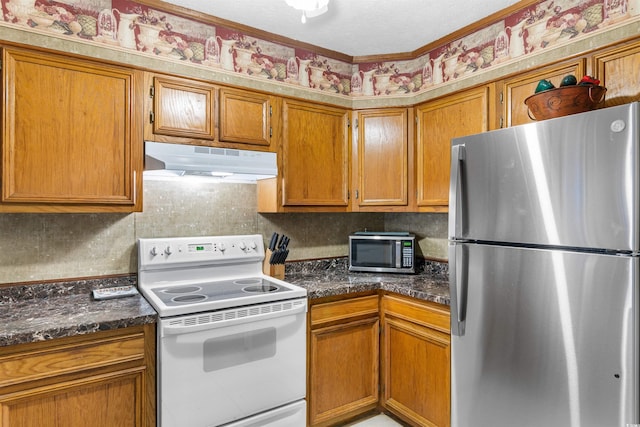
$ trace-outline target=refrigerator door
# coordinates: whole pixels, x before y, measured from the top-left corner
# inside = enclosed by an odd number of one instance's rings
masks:
[[[452,319],[460,320],[464,327],[452,332],[451,388],[452,408],[452,427],[604,427],[623,427],[640,423],[638,372],[638,288],[639,260],[635,257],[462,243],[452,243],[450,256],[457,265],[452,275]]]
[[[449,238],[457,240],[470,240],[602,249],[640,253],[639,179],[640,175],[638,137],[639,103],[625,105],[454,139],[452,143],[452,157]]]

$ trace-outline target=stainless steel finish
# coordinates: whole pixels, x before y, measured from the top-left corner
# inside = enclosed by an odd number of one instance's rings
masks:
[[[454,219],[458,221],[461,214],[464,228],[449,236],[464,240],[495,241],[586,248],[596,248],[640,253],[640,174],[638,144],[639,103],[634,103],[576,115],[508,128],[453,140],[454,146],[464,144],[465,158],[462,162],[459,187],[464,191],[460,195],[464,210],[456,209]]]
[[[461,235],[460,231],[462,228],[461,222],[462,217],[459,213],[461,210],[461,196],[463,193],[461,186],[461,163],[464,158],[465,149],[464,145],[461,143],[452,146],[451,159],[451,183],[449,197],[449,211],[450,213],[448,226],[449,234],[448,233],[449,238],[454,238]]]
[[[451,298],[451,427],[475,427],[626,427],[640,425],[640,126],[639,102],[452,140],[449,224],[449,266]]]
[[[625,427],[626,423],[638,423],[638,352],[633,346],[640,332],[637,321],[637,300],[639,259],[632,257],[460,243],[469,255],[456,261],[465,265],[473,282],[467,289],[466,331],[463,337],[452,335],[452,427],[600,427],[604,426]]]
[[[358,232],[349,236],[349,271],[361,272],[392,273],[404,273],[411,274],[416,273],[416,264],[415,260],[416,254],[415,235],[407,232]],[[381,242],[380,253],[374,254],[380,258],[385,258],[375,261],[370,260],[364,266],[362,260],[357,260],[353,248],[354,242],[361,241]],[[403,258],[408,256],[411,261],[411,266],[403,266]],[[411,246],[410,251],[402,245],[405,241],[411,241]],[[409,256],[403,252],[403,249],[407,249]]]

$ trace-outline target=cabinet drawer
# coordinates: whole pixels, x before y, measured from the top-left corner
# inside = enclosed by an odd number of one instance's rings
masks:
[[[382,311],[385,316],[393,316],[426,326],[440,331],[446,333],[450,333],[450,317],[449,308],[446,306],[425,301],[417,301],[389,295],[384,295],[381,302],[382,306]]]
[[[84,341],[77,344],[67,342],[59,346],[48,346],[42,349],[32,347],[28,350],[23,352],[16,352],[9,355],[0,355],[0,387],[51,377],[138,360],[142,366],[144,362],[144,336],[141,332],[124,336],[100,338],[89,341]]]
[[[310,314],[312,328],[319,325],[351,318],[362,316],[373,315],[377,316],[379,308],[378,299],[378,295],[362,297],[321,304],[311,307]]]

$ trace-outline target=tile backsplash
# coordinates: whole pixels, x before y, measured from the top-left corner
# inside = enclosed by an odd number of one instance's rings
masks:
[[[420,238],[419,244],[423,255],[429,258],[446,259],[447,214],[317,213],[277,214],[257,214],[256,186],[252,184],[232,183],[216,184],[197,182],[144,180],[144,212],[131,214],[0,214],[0,283],[10,283],[133,273],[137,271],[136,239],[142,237],[239,234],[261,234],[267,239],[273,232],[284,233],[291,238],[289,260],[296,260],[343,256],[348,252],[347,235],[358,230],[404,230],[416,233]]]

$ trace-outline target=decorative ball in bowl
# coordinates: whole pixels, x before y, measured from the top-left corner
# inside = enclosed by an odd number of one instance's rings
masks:
[[[596,106],[604,101],[606,91],[606,87],[595,85],[571,85],[546,90],[530,96],[524,101],[528,108],[528,113],[531,119],[536,120],[542,120],[574,114],[594,110]]]

